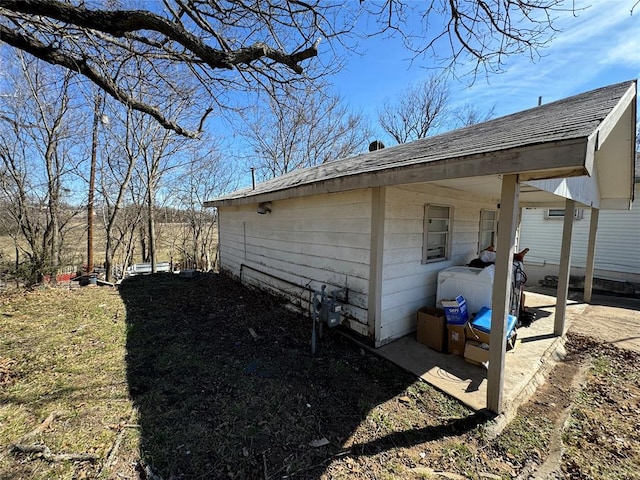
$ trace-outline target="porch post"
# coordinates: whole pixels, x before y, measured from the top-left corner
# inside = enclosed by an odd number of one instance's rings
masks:
[[[381,316],[383,253],[384,249],[384,232],[386,189],[385,187],[372,187],[371,216],[370,255],[369,287],[368,289],[368,324],[369,332],[373,339],[376,347],[380,345],[381,327]]]
[[[492,312],[489,357],[489,365],[487,375],[487,408],[496,413],[500,413],[502,408],[504,377],[504,365],[506,345],[506,338],[507,316],[510,310],[511,288],[513,272],[512,259],[515,252],[515,239],[518,222],[518,214],[519,188],[518,175],[504,175],[502,181],[497,248],[492,300]]]
[[[596,238],[599,215],[599,209],[595,208],[591,208],[590,215],[590,226],[587,251],[586,269],[584,283],[584,294],[583,298],[584,302],[589,303],[591,302],[593,282],[595,258]]]
[[[554,327],[554,334],[558,336],[564,335],[565,331],[566,307],[570,277],[571,255],[571,244],[575,210],[575,201],[566,198],[561,251],[557,296]]]

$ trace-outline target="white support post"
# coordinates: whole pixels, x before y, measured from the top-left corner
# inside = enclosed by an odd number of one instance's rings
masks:
[[[573,228],[575,211],[575,201],[566,198],[563,230],[563,234],[561,246],[561,253],[557,294],[554,328],[554,335],[561,336],[565,334],[566,316],[566,307],[568,296],[568,290],[570,279],[571,253],[572,232]]]
[[[584,302],[589,303],[591,302],[592,295],[594,271],[595,259],[596,239],[599,215],[599,209],[591,208],[590,217],[590,226],[587,251],[586,269],[584,283],[584,294],[583,298]]]
[[[512,257],[515,252],[515,239],[518,222],[519,181],[517,175],[505,175],[502,180],[502,190],[501,194],[496,258],[492,300],[492,312],[489,357],[489,365],[487,375],[487,408],[496,413],[501,413],[502,409],[507,320],[510,308],[513,271]]]
[[[373,339],[375,346],[379,346],[381,333],[382,287],[382,278],[384,243],[384,231],[385,213],[386,191],[385,187],[373,187],[372,192],[370,258],[369,288],[368,291],[368,322],[369,332]]]

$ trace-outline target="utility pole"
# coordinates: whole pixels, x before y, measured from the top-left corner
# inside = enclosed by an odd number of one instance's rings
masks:
[[[93,229],[94,203],[95,175],[96,175],[98,128],[100,117],[99,109],[102,103],[102,96],[99,92],[95,98],[93,126],[92,133],[92,143],[88,198],[87,213],[87,274],[92,273],[94,266]]]

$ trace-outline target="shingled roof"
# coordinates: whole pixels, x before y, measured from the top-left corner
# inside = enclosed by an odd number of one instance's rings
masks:
[[[470,176],[473,172],[468,171],[476,162],[485,162],[484,174],[498,174],[559,169],[559,164],[544,163],[540,154],[530,153],[544,148],[571,145],[574,152],[579,151],[573,164],[567,163],[564,172],[555,171],[566,176],[587,174],[584,165],[588,142],[592,141],[602,123],[623,100],[629,102],[636,98],[636,81],[629,81],[601,88],[513,114],[417,141],[338,160],[314,167],[294,171],[256,185],[255,189],[242,189],[207,202],[208,207],[286,198],[299,195],[294,192],[304,186],[304,194],[346,190],[366,186],[388,185],[415,181]],[[415,169],[420,167],[437,165],[439,169]],[[530,178],[546,178],[540,172]],[[412,169],[415,173],[415,178],[405,172]],[[492,164],[496,165],[495,172],[491,168]],[[405,174],[397,175],[401,170]],[[359,181],[352,181],[357,176]],[[494,161],[499,157],[501,162]]]

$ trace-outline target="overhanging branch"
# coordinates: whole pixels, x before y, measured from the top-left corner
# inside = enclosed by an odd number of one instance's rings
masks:
[[[155,119],[164,127],[186,137],[193,138],[197,136],[199,132],[188,131],[175,122],[171,121],[162,114],[159,109],[137,100],[120,88],[111,80],[102,75],[88,64],[85,59],[68,55],[35,39],[24,36],[0,24],[0,36],[4,42],[51,64],[61,66],[78,73],[86,77],[115,99],[133,109],[149,115]]]
[[[258,42],[252,46],[226,52],[209,46],[197,36],[186,30],[180,25],[151,12],[142,10],[90,10],[84,7],[65,3],[55,0],[2,0],[2,8],[17,13],[42,16],[80,27],[104,32],[117,37],[123,37],[131,33],[141,31],[151,31],[159,33],[168,39],[181,45],[213,69],[230,69],[241,63],[250,63],[260,58],[267,57],[290,68],[299,75],[303,70],[299,62],[317,55],[318,42],[304,50],[291,55]]]

